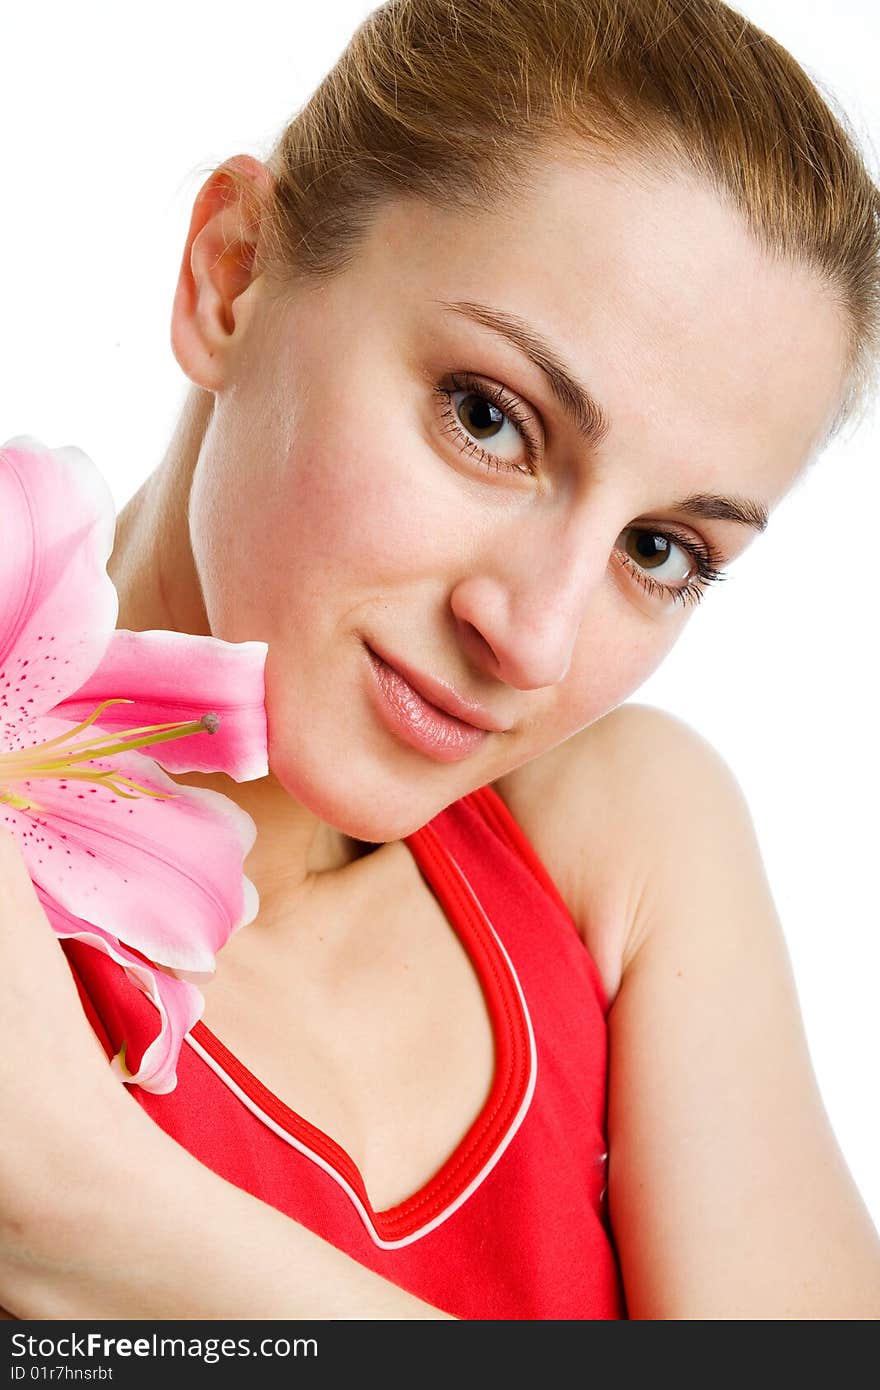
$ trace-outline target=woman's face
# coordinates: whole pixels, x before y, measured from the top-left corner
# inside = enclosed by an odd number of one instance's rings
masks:
[[[734,215],[704,185],[603,167],[552,162],[526,198],[479,214],[441,212],[401,201],[384,209],[355,264],[326,288],[294,290],[284,302],[271,299],[260,277],[245,292],[250,314],[195,471],[190,507],[193,554],[212,634],[230,641],[265,640],[270,767],[287,792],[331,825],[360,840],[383,841],[406,835],[452,801],[541,754],[616,707],[651,675],[693,613],[700,554],[725,570],[758,533],[706,496],[736,499],[746,515],[770,512],[821,446],[839,403],[846,353],[845,320],[813,272],[766,257]],[[602,409],[606,430],[590,438],[584,400],[542,371],[538,338]],[[456,709],[488,728],[442,717],[434,702]]]

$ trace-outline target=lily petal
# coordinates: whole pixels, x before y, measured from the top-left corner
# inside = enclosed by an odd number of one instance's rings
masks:
[[[215,954],[236,929],[254,920],[260,903],[256,889],[241,868],[254,843],[257,829],[253,818],[222,793],[175,783],[151,758],[134,750],[78,764],[75,771],[113,770],[148,790],[173,796],[165,801],[121,787],[127,795],[61,774],[16,782],[16,793],[34,802],[39,809],[23,810],[9,803],[0,805],[0,820],[17,840],[32,881],[74,916],[91,922],[97,919],[105,931],[160,964],[196,977],[213,971]],[[45,715],[28,732],[39,742],[69,732],[76,725]]]
[[[77,941],[104,954],[121,966],[128,978],[155,1007],[157,1031],[146,1029],[140,1012],[132,1014],[129,1027],[131,1044],[111,1058],[111,1068],[126,1084],[137,1085],[155,1094],[166,1094],[175,1089],[177,1082],[176,1068],[181,1047],[185,1036],[204,1012],[204,997],[196,987],[144,961],[99,927],[77,919],[63,909],[38,887],[36,891],[47,917],[60,939]],[[134,1071],[130,1066],[140,1056]],[[145,1031],[153,1040],[146,1042]]]
[[[224,772],[239,783],[268,775],[264,672],[268,643],[257,641],[232,643],[210,636],[191,635],[169,630],[132,631],[120,628],[113,632],[100,663],[84,684],[51,712],[76,723],[87,717],[102,700],[119,696],[135,702],[110,706],[101,714],[101,725],[107,731],[198,718],[208,710],[222,716],[215,734],[204,732],[157,746],[150,756],[169,772]]]
[[[0,450],[0,516],[3,528],[0,549],[0,740],[33,717],[51,709],[80,686],[100,662],[118,617],[118,597],[106,569],[115,534],[115,503],[107,484],[86,454],[74,446],[50,450],[36,438],[24,435],[9,439]]]

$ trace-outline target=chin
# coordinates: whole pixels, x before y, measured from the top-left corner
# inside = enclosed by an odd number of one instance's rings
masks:
[[[313,752],[289,746],[269,750],[269,768],[288,795],[325,823],[354,840],[377,844],[402,840],[420,828],[448,805],[471,789],[470,784],[460,787],[460,773],[455,785],[429,767],[424,776],[396,772],[387,764],[378,768],[368,755],[340,747],[332,752]]]

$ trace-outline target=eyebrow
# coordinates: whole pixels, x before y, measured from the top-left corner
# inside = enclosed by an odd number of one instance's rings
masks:
[[[573,423],[588,446],[595,447],[607,437],[612,425],[606,413],[584,385],[573,375],[548,342],[530,325],[516,315],[478,302],[435,300],[442,308],[461,314],[501,335],[516,347],[542,372],[562,410]],[[768,509],[761,502],[735,495],[708,493],[693,493],[672,504],[670,509],[694,516],[735,522],[760,532],[766,530],[769,520]]]

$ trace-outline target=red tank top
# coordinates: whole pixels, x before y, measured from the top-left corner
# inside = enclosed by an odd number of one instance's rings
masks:
[[[482,1110],[442,1167],[410,1197],[389,1209],[373,1211],[357,1166],[341,1146],[278,1099],[199,1021],[181,1051],[176,1090],[160,1096],[132,1087],[132,1094],[160,1126],[215,1172],[283,1212],[389,1280],[439,1308],[463,1319],[619,1319],[627,1316],[606,1203],[607,997],[595,966],[555,885],[502,799],[487,786],[450,805],[405,841],[468,955],[484,991],[495,1039],[495,1078]],[[111,1056],[126,1042],[128,1065],[133,1068],[156,1032],[156,1009],[110,958],[77,941],[63,942],[92,1025]]]

